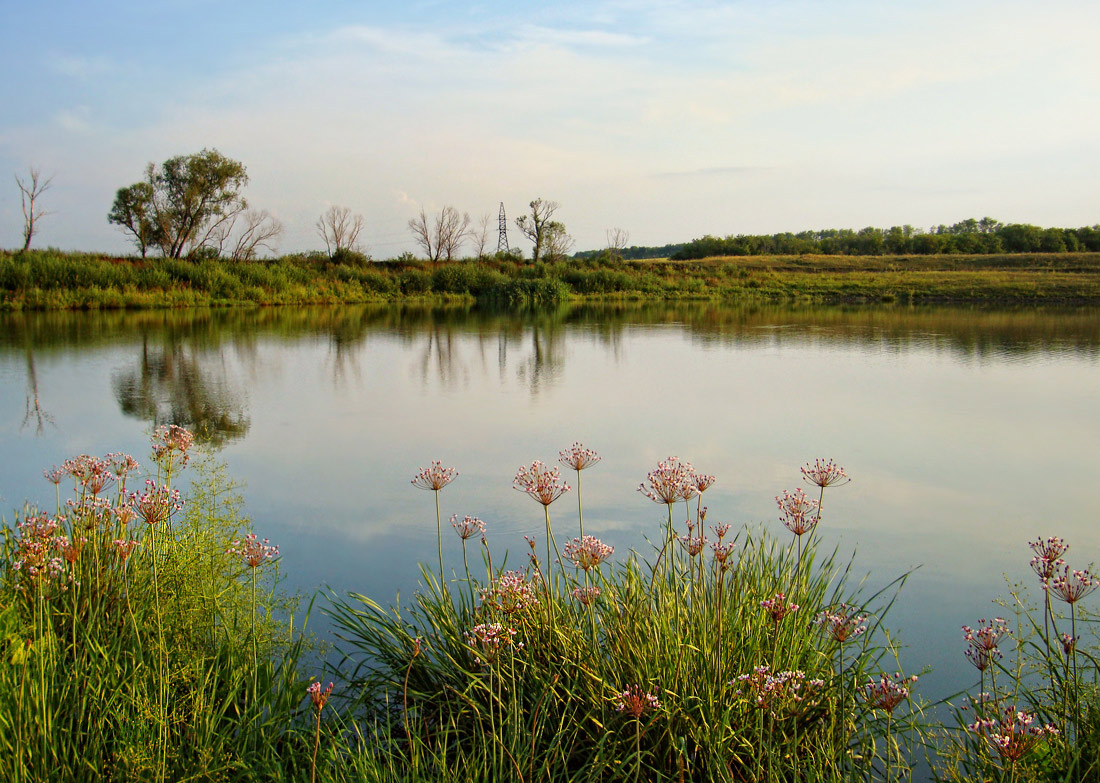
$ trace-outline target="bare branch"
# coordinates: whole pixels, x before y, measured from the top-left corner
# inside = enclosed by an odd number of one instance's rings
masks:
[[[275,252],[275,242],[283,231],[283,224],[266,210],[258,212],[250,209],[243,214],[243,224],[241,232],[238,236],[231,254],[232,261],[240,261],[253,260],[257,257],[260,250],[265,250],[271,253]]]
[[[627,247],[629,240],[629,232],[621,228],[606,229],[607,247],[609,255],[612,259],[622,259],[622,251]]]
[[[362,215],[351,213],[349,208],[335,205],[331,205],[326,212],[322,214],[315,225],[318,233],[326,244],[326,249],[331,257],[342,251],[362,252],[357,238],[365,225]]]
[[[416,242],[425,253],[428,260],[434,263],[443,258],[449,261],[456,257],[462,244],[469,235],[470,218],[468,213],[459,213],[457,209],[451,206],[444,206],[436,218],[432,227],[425,212],[422,208],[417,216],[409,220],[408,225]]]
[[[489,245],[490,227],[492,223],[493,216],[488,213],[484,213],[479,219],[475,228],[471,229],[470,236],[472,242],[475,255],[479,261],[485,258],[486,250]]]
[[[40,169],[34,167],[30,167],[28,172],[29,178],[25,180],[16,175],[15,180],[20,191],[24,225],[23,231],[24,245],[22,249],[26,251],[29,247],[36,230],[36,224],[39,219],[51,213],[43,210],[37,201],[52,185],[53,175],[42,181]]]

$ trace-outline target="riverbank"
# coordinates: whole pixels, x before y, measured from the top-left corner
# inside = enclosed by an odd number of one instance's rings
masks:
[[[340,264],[320,255],[296,255],[252,262],[118,257],[47,250],[22,253],[0,252],[0,310],[129,309],[327,304],[385,302],[472,302],[516,306],[564,302],[606,300],[851,303],[1034,304],[1100,305],[1100,253],[913,256],[764,256],[712,258],[695,261],[570,259],[535,266],[509,258],[432,263],[406,260],[374,261],[357,258]]]

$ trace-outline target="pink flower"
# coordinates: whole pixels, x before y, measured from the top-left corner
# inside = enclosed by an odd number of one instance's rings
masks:
[[[867,614],[858,614],[854,607],[841,603],[839,609],[832,611],[824,610],[817,615],[815,623],[820,626],[824,626],[827,632],[838,642],[842,643],[849,639],[860,635],[866,631]]]
[[[485,523],[480,519],[466,515],[462,521],[458,521],[457,513],[451,517],[451,523],[460,538],[464,541],[476,535],[485,535]]]
[[[522,571],[515,570],[502,573],[489,587],[481,591],[480,595],[483,606],[510,616],[523,611],[539,603],[534,589]]]
[[[573,589],[572,596],[580,603],[584,606],[588,606],[594,602],[602,592],[598,586],[593,585],[588,587],[579,586]]]
[[[676,457],[668,457],[666,460],[659,462],[657,468],[647,475],[648,489],[645,483],[639,486],[639,491],[655,502],[670,505],[680,500],[685,500],[693,496],[697,492],[693,483],[694,471],[690,463],[682,462]]]
[[[475,662],[479,664],[490,663],[496,659],[503,649],[511,645],[517,632],[514,628],[508,628],[498,623],[484,623],[473,627],[470,631],[465,633],[467,643],[475,652]]]
[[[771,617],[773,621],[777,624],[788,615],[798,610],[800,607],[792,602],[787,602],[785,592],[779,592],[772,598],[761,601],[761,606]]]
[[[312,702],[313,706],[317,709],[318,713],[323,709],[329,698],[334,685],[331,681],[323,691],[320,682],[314,682],[307,688],[307,692]]]
[[[594,465],[602,459],[595,451],[583,447],[582,443],[576,442],[570,448],[559,452],[559,461],[564,465],[573,469],[578,472]]]
[[[1057,598],[1072,605],[1100,587],[1100,579],[1093,576],[1087,569],[1075,570],[1070,573],[1069,567],[1065,565],[1061,575],[1054,576],[1048,584],[1044,583],[1043,588],[1052,591]]]
[[[637,720],[648,710],[659,710],[661,705],[656,695],[648,691],[642,691],[640,686],[635,685],[629,687],[616,697],[616,711],[625,712]]]
[[[1014,764],[1029,753],[1045,738],[1058,734],[1058,730],[1050,724],[1039,726],[1034,725],[1035,715],[1017,710],[1014,706],[1007,706],[999,719],[983,719],[967,726],[971,732],[984,736],[989,745],[1004,759]]]
[[[440,461],[433,461],[428,468],[421,468],[411,481],[414,486],[427,490],[438,491],[454,480],[459,474],[456,468],[443,468]]]
[[[614,547],[605,544],[597,538],[587,535],[582,538],[575,538],[566,544],[564,549],[565,557],[572,561],[575,565],[586,571],[597,567],[614,552]]]
[[[700,554],[707,544],[707,540],[704,535],[693,536],[690,531],[688,535],[678,537],[679,541],[691,558]]]
[[[807,482],[822,488],[847,483],[851,481],[843,468],[839,466],[831,459],[827,461],[820,459],[816,459],[813,465],[807,464],[801,468],[802,475]]]
[[[166,485],[158,485],[153,479],[147,479],[145,493],[134,492],[130,494],[129,502],[139,517],[148,525],[156,525],[167,520],[173,512],[182,508],[183,504],[180,493],[178,489],[171,489]]]
[[[173,424],[159,427],[154,431],[152,439],[153,443],[152,449],[154,461],[169,470],[178,459],[181,465],[186,465],[190,459],[189,450],[194,442],[194,436],[188,429]]]
[[[877,683],[873,678],[864,686],[864,697],[873,709],[881,709],[891,713],[900,703],[909,697],[911,683],[917,682],[918,676],[904,677],[899,673],[893,676],[883,675]]]
[[[1039,558],[1049,561],[1055,561],[1062,557],[1069,549],[1069,544],[1059,537],[1048,537],[1046,540],[1040,538],[1034,541],[1029,542],[1029,546]]]
[[[540,461],[536,460],[529,466],[523,466],[517,472],[514,479],[513,488],[525,492],[531,497],[544,506],[548,506],[564,493],[570,490],[570,486],[561,479],[559,468],[549,468]]]
[[[816,514],[819,509],[818,501],[808,498],[800,488],[793,491],[784,491],[782,495],[775,498],[781,513],[781,520],[786,527],[798,537],[814,528],[819,523],[819,518]]]
[[[226,550],[226,554],[236,555],[241,557],[245,564],[254,569],[264,562],[273,560],[279,557],[279,549],[277,545],[269,545],[269,539],[258,540],[256,534],[251,533],[241,540],[233,541],[231,547]]]

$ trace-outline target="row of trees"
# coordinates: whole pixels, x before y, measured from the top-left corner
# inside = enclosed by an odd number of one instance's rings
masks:
[[[168,257],[177,258],[203,252],[236,260],[250,260],[264,250],[274,251],[274,244],[284,226],[267,212],[250,209],[242,191],[249,181],[244,165],[207,148],[198,154],[172,157],[160,165],[148,163],[143,180],[118,190],[107,220],[127,232],[144,258],[153,249]],[[446,205],[432,218],[423,210],[407,223],[414,240],[431,262],[455,259],[465,243],[472,241],[478,258],[483,257],[489,244],[490,216],[484,215],[475,229],[468,214]],[[538,198],[530,203],[530,212],[514,221],[521,233],[533,243],[533,262],[563,257],[572,249],[573,241],[560,221],[552,219],[560,204]],[[345,207],[333,205],[317,219],[315,227],[330,256],[362,252],[360,237],[364,227],[364,218]]]
[[[989,254],[1003,253],[1100,251],[1100,225],[1074,229],[1046,228],[1025,224],[1004,224],[990,217],[978,220],[971,218],[952,225],[938,225],[926,231],[907,225],[885,229],[868,227],[861,230],[837,229],[766,235],[733,235],[721,238],[708,235],[688,243],[669,257],[682,260],[719,256],[822,254],[828,255]]]

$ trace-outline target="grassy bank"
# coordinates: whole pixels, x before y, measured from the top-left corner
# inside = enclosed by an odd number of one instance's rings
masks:
[[[464,547],[461,562],[443,560],[445,492],[457,472],[436,462],[413,477],[428,515],[434,506],[438,551],[422,567],[422,587],[406,606],[389,608],[364,595],[332,596],[327,605],[337,630],[339,664],[312,685],[300,628],[287,621],[295,609],[272,589],[278,548],[250,533],[232,482],[212,462],[200,467],[186,499],[171,487],[193,451],[190,433],[171,427],[155,431],[153,456],[144,472],[126,454],[75,458],[45,474],[57,487],[54,510],[24,509],[4,532],[0,568],[0,773],[5,780],[443,781],[789,781],[908,780],[926,754],[937,753],[937,773],[947,780],[1100,780],[1100,702],[1094,618],[1081,602],[1100,580],[1064,565],[1065,543],[1055,538],[1032,542],[1032,569],[1045,589],[1043,602],[1031,608],[1022,587],[1010,594],[1010,620],[981,621],[956,641],[977,670],[975,695],[959,697],[955,720],[936,725],[922,707],[916,675],[900,673],[886,618],[905,576],[870,594],[837,554],[820,554],[814,542],[826,494],[833,509],[848,478],[838,465],[819,460],[801,471],[808,488],[778,495],[781,534],[708,522],[703,495],[715,479],[672,457],[658,465],[640,489],[668,515],[651,533],[652,552],[624,553],[584,532],[581,474],[600,458],[578,444],[561,453],[561,463],[577,472],[574,487],[540,461],[519,468],[512,486],[528,494],[544,535],[529,539],[526,562],[505,569],[506,554],[476,517],[450,520]]]
[[[663,261],[562,260],[535,266],[508,257],[434,264],[409,260],[373,261],[354,256],[339,262],[314,254],[250,262],[120,258],[46,250],[23,253],[0,252],[0,309],[85,309],[352,303],[407,301],[472,301],[509,306],[549,304],[569,300],[615,299],[757,301],[1052,304],[1100,304],[1100,253],[888,257],[878,256],[756,256],[675,262]]]

